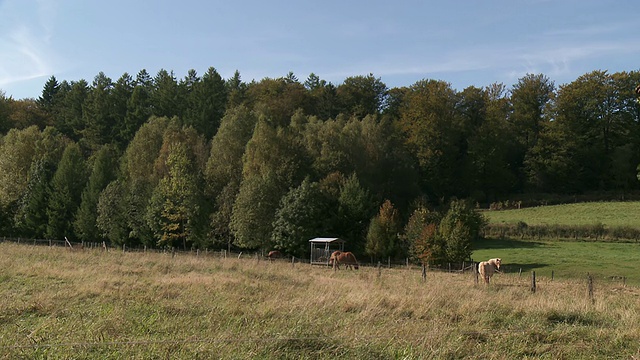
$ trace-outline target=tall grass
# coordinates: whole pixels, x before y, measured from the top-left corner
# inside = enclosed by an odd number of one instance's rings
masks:
[[[364,267],[357,271],[338,271],[297,263],[226,259],[203,256],[87,251],[72,252],[61,248],[37,247],[0,243],[0,358],[94,359],[207,358],[254,359],[269,358],[312,359],[348,358],[367,359],[403,359],[623,358],[640,355],[640,291],[636,288],[596,283],[595,302],[588,300],[584,280],[541,281],[535,294],[529,291],[528,280],[507,274],[496,274],[490,287],[475,284],[472,275],[429,272],[424,283],[418,269],[385,269],[379,276],[378,269]]]

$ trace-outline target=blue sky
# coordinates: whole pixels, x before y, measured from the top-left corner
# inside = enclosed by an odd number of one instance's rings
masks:
[[[53,74],[60,80],[86,80],[90,83],[101,70],[114,81],[126,72],[133,76],[143,68],[153,76],[161,69],[172,70],[179,80],[192,68],[202,75],[211,65],[225,78],[230,78],[237,69],[244,81],[284,76],[291,71],[303,82],[311,72],[337,85],[347,77],[372,73],[390,87],[409,86],[422,79],[443,79],[459,90],[472,85],[482,87],[496,82],[511,86],[527,73],[545,74],[559,86],[593,70],[631,71],[640,69],[640,4],[631,0],[506,0],[430,1],[327,0],[319,1],[289,0],[164,1],[122,0],[0,0],[0,90],[17,99],[39,96],[47,79]]]

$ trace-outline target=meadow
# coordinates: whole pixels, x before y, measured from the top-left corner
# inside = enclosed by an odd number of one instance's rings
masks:
[[[634,201],[627,202],[592,202],[543,206],[517,209],[482,211],[491,224],[515,224],[522,221],[529,225],[562,225],[575,226],[600,224],[610,227],[631,227],[640,228],[640,202]]]
[[[490,286],[476,285],[472,274],[429,272],[424,282],[418,267],[382,269],[363,267],[357,271],[333,271],[329,268],[301,263],[259,261],[255,258],[223,258],[211,255],[204,256],[93,250],[73,251],[64,248],[0,243],[0,359],[141,359],[160,358],[183,359],[330,359],[338,357],[364,359],[595,359],[608,358],[631,359],[640,357],[640,290],[633,286],[595,281],[594,300],[588,298],[584,279],[540,279],[536,293],[529,291],[529,279],[512,273],[496,274]]]
[[[504,266],[503,272],[523,274],[522,276],[530,276],[530,271],[536,271],[538,276],[561,278],[586,279],[587,273],[601,281],[618,282],[640,286],[640,244],[631,243],[552,241],[517,240],[511,239],[484,239],[475,244],[476,248],[473,252],[473,260],[480,261],[499,256],[503,261]]]

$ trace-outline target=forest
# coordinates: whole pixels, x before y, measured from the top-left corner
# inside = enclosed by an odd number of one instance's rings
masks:
[[[201,77],[194,69],[179,80],[172,71],[160,70],[154,77],[142,69],[135,77],[126,73],[114,81],[101,71],[92,81],[60,81],[51,75],[37,99],[13,99],[0,91],[0,228],[2,236],[56,239],[161,248],[279,250],[294,256],[308,257],[308,239],[319,236],[342,237],[354,253],[379,258],[411,256],[414,260],[453,261],[469,258],[471,241],[477,239],[486,220],[474,209],[532,193],[571,196],[593,193],[628,194],[638,190],[637,166],[640,162],[640,105],[633,90],[640,82],[639,71],[612,73],[599,70],[582,75],[573,82],[558,86],[544,74],[527,74],[511,86],[495,83],[482,88],[471,86],[459,92],[444,80],[422,79],[407,87],[390,88],[374,75],[353,76],[336,85],[311,74],[302,82],[294,74],[244,83],[238,71],[226,80],[211,66]]]

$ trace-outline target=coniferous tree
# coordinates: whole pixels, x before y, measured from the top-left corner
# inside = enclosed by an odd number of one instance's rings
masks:
[[[389,200],[386,200],[382,205],[378,214],[371,220],[368,231],[365,251],[370,256],[377,259],[389,257],[395,257],[402,254],[403,250],[399,242],[399,234],[400,226],[398,213]]]
[[[470,259],[472,251],[472,243],[478,240],[483,229],[487,222],[483,215],[475,210],[468,202],[460,200],[455,200],[450,203],[448,210],[440,222],[438,232],[444,243],[446,259],[449,262],[462,262]]]
[[[51,192],[47,209],[48,222],[47,231],[47,237],[55,239],[64,239],[65,236],[72,240],[77,238],[73,230],[73,220],[81,201],[81,194],[85,184],[85,162],[82,156],[79,146],[75,143],[70,143],[66,148],[59,163],[51,182]]]
[[[181,116],[181,107],[179,101],[179,95],[178,84],[172,70],[170,73],[167,70],[161,69],[153,80],[154,87],[151,93],[151,102],[153,115],[166,117]]]
[[[86,186],[83,191],[81,197],[81,203],[75,218],[74,227],[78,238],[84,241],[95,241],[99,240],[101,236],[96,224],[97,215],[97,208],[100,194],[103,190],[111,181],[115,179],[116,153],[113,146],[104,146],[96,153],[93,162],[93,167]]]
[[[57,80],[55,76],[51,76],[46,82],[41,95],[36,102],[39,107],[49,116],[52,116],[54,108],[58,99],[58,94],[60,90],[60,85]]]
[[[84,79],[79,81],[70,83],[70,88],[60,98],[60,102],[55,115],[54,126],[63,134],[75,141],[79,141],[82,136],[85,126],[83,118],[83,106],[89,94],[89,85]]]
[[[208,139],[212,138],[217,131],[225,111],[227,100],[227,89],[224,80],[212,66],[199,81],[194,83],[190,92],[187,102],[189,106],[186,111],[185,116],[185,125],[193,126],[198,132],[204,135]]]
[[[85,125],[81,142],[84,147],[93,151],[97,151],[101,146],[112,142],[112,131],[116,126],[116,122],[113,115],[113,106],[111,94],[113,90],[113,81],[102,72],[100,72],[94,79],[91,90],[86,100],[83,109],[83,120]]]
[[[135,245],[129,240],[131,229],[129,225],[127,199],[127,189],[125,185],[122,181],[116,180],[108,184],[107,186],[100,194],[96,208],[97,215],[96,220],[96,226],[100,233],[100,236],[108,240],[111,244],[118,245]]]
[[[33,163],[30,172],[29,180],[26,191],[22,198],[14,221],[16,227],[22,235],[38,238],[45,238],[48,223],[47,208],[50,194],[49,185],[55,169],[54,165],[45,158],[40,158]]]

